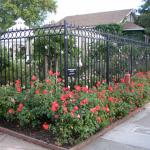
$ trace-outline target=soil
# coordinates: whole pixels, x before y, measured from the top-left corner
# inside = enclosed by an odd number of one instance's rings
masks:
[[[56,140],[53,134],[47,131],[43,130],[39,128],[35,129],[31,128],[27,127],[29,128],[23,128],[19,126],[19,125],[14,122],[10,122],[12,123],[5,121],[7,120],[0,120],[0,126],[17,132],[31,137],[45,142],[48,144],[53,144],[59,146],[61,146],[56,143]],[[69,145],[61,145],[65,148],[71,148],[72,146],[68,144]]]

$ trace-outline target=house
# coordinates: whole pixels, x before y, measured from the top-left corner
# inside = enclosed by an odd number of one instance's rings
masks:
[[[31,38],[33,35],[33,31],[28,29],[30,28],[29,27],[25,25],[25,21],[21,18],[18,18],[15,22],[15,24],[9,28],[8,28],[6,32],[2,33],[2,35],[0,37],[0,47],[4,48],[5,50],[6,48],[10,56],[14,58],[15,59],[17,54],[22,53],[26,53],[27,57],[27,61],[29,58],[28,59],[29,55],[29,52],[31,48]],[[30,41],[29,43],[29,39],[30,37]]]
[[[143,34],[144,32],[144,28],[136,24],[135,23],[136,16],[135,15],[133,9],[126,9],[124,10],[120,10],[104,12],[101,12],[89,14],[78,15],[72,16],[68,16],[59,21],[58,23],[63,23],[65,19],[67,23],[81,26],[88,27],[95,27],[99,25],[108,24],[117,24],[122,25],[124,35],[130,36],[133,37],[135,33],[138,34]]]

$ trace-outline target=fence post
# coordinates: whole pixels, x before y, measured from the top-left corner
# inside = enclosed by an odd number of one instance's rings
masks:
[[[148,60],[147,55],[148,55],[147,50],[147,46],[146,48],[146,73],[148,70],[148,61],[147,58]]]
[[[109,35],[107,33],[106,38],[106,81],[108,85],[110,81],[109,80],[109,68],[110,70],[109,65]]]
[[[132,76],[133,70],[133,49],[131,44],[130,53],[130,73]]]
[[[68,87],[68,75],[67,70],[68,72],[68,38],[67,27],[67,23],[64,19],[64,73],[65,87]]]

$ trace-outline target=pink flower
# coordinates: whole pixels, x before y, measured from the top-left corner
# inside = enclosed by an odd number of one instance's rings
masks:
[[[80,105],[82,105],[80,106],[88,104],[88,100],[86,99],[84,99],[80,101]]]
[[[95,105],[95,107],[90,109],[90,112],[95,113],[99,110],[100,110],[100,108],[98,104],[96,107]]]
[[[114,102],[114,98],[112,97],[108,97],[108,101],[112,102],[113,103]]]
[[[17,112],[21,112],[23,107],[25,106],[21,103],[20,102],[17,108]]]
[[[56,71],[54,74],[57,76],[61,75],[60,74],[60,72]]]
[[[16,80],[15,83],[17,85],[21,84],[20,83],[20,80]]]
[[[39,90],[35,90],[35,94],[39,94]]]
[[[125,82],[124,78],[121,78],[120,81],[121,83],[125,83]]]
[[[106,80],[102,80],[102,83],[106,83]]]
[[[86,87],[82,87],[82,91],[84,92],[88,92],[88,88]]]
[[[51,102],[51,111],[53,112],[57,111],[57,110],[59,106],[59,104],[55,101],[53,102]]]
[[[61,101],[65,101],[67,98],[65,94],[63,95],[61,95],[60,98]]]
[[[21,93],[21,88],[19,87],[17,87],[16,90],[18,93]]]
[[[7,112],[10,114],[13,114],[14,113],[14,109],[10,108],[9,108]]]
[[[99,87],[101,83],[100,81],[97,81],[96,84],[97,87]]]
[[[54,115],[54,118],[57,119],[59,118],[59,115]]]
[[[68,91],[70,89],[68,87],[64,87],[63,86],[62,91]]]
[[[81,87],[79,85],[75,85],[74,87],[76,91],[81,91]]]
[[[96,106],[95,107],[97,111],[100,110],[100,106],[98,105]]]
[[[92,109],[91,107],[90,112],[94,113],[98,112],[97,111],[95,107],[93,108]]]
[[[99,123],[101,123],[101,118],[100,117],[96,117],[96,121]]]
[[[49,84],[50,82],[50,80],[49,79],[45,79],[46,84]]]
[[[42,94],[46,95],[44,94],[47,94],[47,90],[43,90],[42,93]]]
[[[23,108],[25,106],[21,103],[19,103],[18,107],[21,108]]]
[[[58,83],[62,82],[62,78],[57,78],[56,81]]]
[[[137,86],[140,87],[145,86],[141,83],[138,83]]]
[[[106,113],[109,113],[109,109],[107,104],[105,108]]]
[[[42,127],[44,130],[48,130],[49,126],[46,122],[42,125]]]
[[[77,101],[74,99],[72,99],[71,102],[74,103]]]
[[[30,86],[33,87],[34,85],[32,81],[30,81]]]
[[[52,105],[51,110],[53,112],[57,111],[57,107],[53,107]]]
[[[74,108],[73,108],[75,111],[78,110],[78,106],[74,106]]]
[[[32,81],[36,81],[37,79],[35,75],[32,75],[31,79]]]
[[[110,110],[109,109],[107,104],[106,106],[101,109],[107,113],[109,113]]]
[[[70,115],[73,119],[74,115],[74,112],[72,111],[71,110]]]
[[[114,89],[110,86],[108,86],[108,90],[112,92],[113,90]]]
[[[77,116],[78,120],[80,118],[80,114],[78,114]]]
[[[63,107],[63,113],[66,114],[67,112],[67,107]]]
[[[51,70],[49,70],[48,73],[50,76],[53,75],[53,71]]]

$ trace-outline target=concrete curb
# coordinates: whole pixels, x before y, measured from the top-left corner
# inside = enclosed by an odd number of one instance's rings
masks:
[[[22,134],[11,130],[3,127],[0,127],[0,132],[3,132],[4,133],[15,137],[26,141],[43,147],[48,148],[51,150],[79,150],[96,139],[101,136],[103,135],[117,126],[123,123],[144,109],[146,105],[142,106],[144,107],[139,108],[139,109],[132,112],[127,116],[113,123],[109,126],[103,129],[83,142],[73,147],[68,149],[69,148],[65,148],[57,146],[53,144],[47,144],[46,142],[36,139],[33,138]]]

